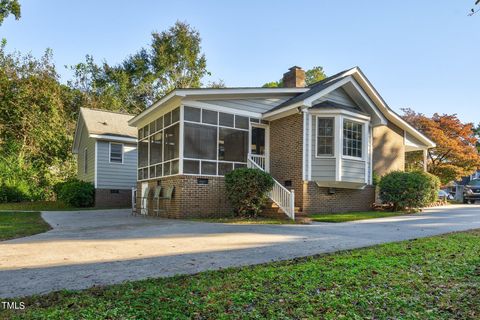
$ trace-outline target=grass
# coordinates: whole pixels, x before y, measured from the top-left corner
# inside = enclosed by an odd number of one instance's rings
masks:
[[[480,319],[480,230],[471,231],[401,242],[289,261],[200,273],[195,275],[146,280],[80,291],[63,291],[46,295],[17,299],[26,303],[25,311],[5,311],[3,319],[261,319],[471,319]]]
[[[373,211],[366,211],[364,212],[350,212],[344,213],[322,214],[315,214],[307,216],[313,221],[320,222],[329,222],[336,223],[352,221],[379,218],[396,216],[403,215],[406,213],[400,212]]]
[[[70,210],[74,208],[60,201],[32,201],[30,202],[24,202],[4,203],[0,203],[0,210],[16,210],[37,211],[55,211]]]
[[[0,203],[0,211],[4,210],[21,211],[69,211],[90,210],[94,210],[99,209],[94,207],[80,208],[73,207],[60,201],[32,201],[30,202],[24,202],[4,203]],[[116,209],[120,207],[107,207],[102,209]]]
[[[194,218],[189,220],[193,221],[213,223],[217,223],[240,224],[273,224],[277,225],[282,224],[298,224],[298,221],[294,221],[290,219],[281,219],[261,217],[253,218],[246,218],[228,217],[223,218]]]
[[[47,231],[51,229],[50,225],[41,218],[40,212],[0,212],[0,241],[16,238],[28,236],[40,233]]]

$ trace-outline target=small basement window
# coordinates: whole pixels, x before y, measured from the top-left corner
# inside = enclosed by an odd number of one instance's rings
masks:
[[[113,163],[123,163],[123,144],[119,143],[110,143],[110,162]]]
[[[119,189],[111,189],[110,192],[112,194],[119,194]]]

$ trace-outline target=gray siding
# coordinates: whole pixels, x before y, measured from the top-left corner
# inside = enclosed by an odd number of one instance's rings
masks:
[[[359,107],[346,92],[343,88],[339,88],[335,90],[318,99],[314,101],[313,105],[317,104],[326,100],[332,101],[340,104],[354,108],[359,108]]]
[[[276,106],[291,98],[292,97],[279,97],[275,98],[262,98],[242,99],[214,100],[200,100],[203,102],[215,105],[234,109],[238,109],[251,112],[262,113],[266,112],[270,110]]]
[[[361,183],[365,182],[365,161],[360,160],[342,159],[342,168],[341,177],[342,181],[353,182],[357,182]]]
[[[109,145],[109,141],[98,141],[97,144],[97,188],[112,189],[130,189],[136,185],[137,152],[135,144],[124,144],[123,164],[117,163],[110,163]]]
[[[312,125],[312,132],[307,131],[308,138],[311,139],[312,146],[311,163],[311,181],[335,181],[335,173],[336,163],[335,158],[316,158],[316,117],[311,117]]]
[[[78,152],[77,157],[77,176],[79,180],[81,180],[94,183],[95,176],[94,171],[95,173],[95,139],[89,137],[85,126],[83,126],[80,139]],[[84,173],[84,150],[87,149],[87,171],[88,172]]]

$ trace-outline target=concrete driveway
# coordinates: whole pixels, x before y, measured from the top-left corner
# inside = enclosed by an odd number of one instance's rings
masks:
[[[71,212],[46,212],[41,215],[54,227],[51,231],[30,237],[0,242],[0,297],[10,297],[44,293],[62,289],[82,289],[97,285],[103,285],[147,278],[196,273],[205,270],[260,263],[360,247],[457,231],[480,228],[480,205],[453,205],[452,206],[428,209],[422,214],[335,224],[323,223],[308,225],[232,225],[170,220],[130,216],[128,210],[107,210]]]

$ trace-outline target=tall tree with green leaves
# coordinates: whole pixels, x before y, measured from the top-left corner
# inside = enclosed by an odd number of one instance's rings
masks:
[[[71,147],[75,113],[71,110],[76,108],[72,91],[58,82],[59,77],[52,61],[52,52],[48,49],[40,59],[35,58],[29,54],[23,55],[17,52],[9,53],[5,52],[6,40],[0,47],[0,185],[20,190],[29,198],[43,198],[48,197],[53,183],[70,175],[73,170],[73,158],[70,151]]]
[[[16,20],[20,19],[21,15],[21,6],[18,0],[0,0],[0,25],[2,25],[3,21],[11,14],[13,14]]]
[[[101,65],[96,64],[92,56],[87,56],[86,61],[73,66],[75,76],[74,81],[70,82],[71,86],[85,93],[85,101],[87,105],[103,109],[124,111],[132,113],[138,113],[165,94],[175,88],[200,87],[202,78],[210,73],[206,70],[206,58],[201,49],[201,40],[199,32],[186,23],[177,21],[174,25],[166,31],[152,33],[152,41],[149,48],[143,48],[136,53],[128,57],[118,65],[112,66],[105,62]]]
[[[307,70],[305,73],[305,82],[307,86],[311,85],[322,80],[326,78],[326,74],[324,72],[323,67],[319,66],[316,66]],[[281,79],[277,81],[272,81],[264,84],[262,87],[269,88],[282,87],[283,85],[283,80]]]

